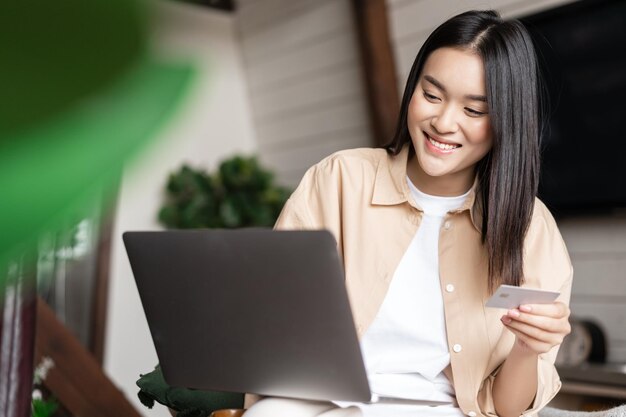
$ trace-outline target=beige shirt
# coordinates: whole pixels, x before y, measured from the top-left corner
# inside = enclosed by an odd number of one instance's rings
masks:
[[[276,224],[277,229],[328,229],[334,234],[344,263],[346,283],[358,335],[362,336],[373,321],[384,299],[395,270],[420,225],[422,211],[413,201],[406,180],[408,150],[406,146],[399,155],[392,157],[383,149],[355,149],[335,153],[309,169],[285,206]],[[489,296],[487,281],[487,253],[481,242],[479,209],[473,188],[462,207],[445,215],[439,240],[440,286],[443,295],[446,327],[452,363],[445,372],[453,382],[459,407],[468,415],[496,416],[492,395],[492,386],[494,378],[513,345],[515,336],[499,322],[504,310],[483,307]],[[560,291],[559,301],[569,302],[573,271],[566,248],[553,218],[545,206],[537,199],[524,247],[525,286]],[[562,384],[553,365],[558,346],[550,352],[540,356],[538,390],[533,406],[523,415],[534,415],[556,395]]]

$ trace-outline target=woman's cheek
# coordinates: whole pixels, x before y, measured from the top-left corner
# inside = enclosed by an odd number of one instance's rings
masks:
[[[478,120],[476,123],[472,124],[471,132],[472,132],[471,138],[474,143],[479,143],[487,141],[490,141],[492,136],[491,132],[491,128],[488,118],[483,120]]]

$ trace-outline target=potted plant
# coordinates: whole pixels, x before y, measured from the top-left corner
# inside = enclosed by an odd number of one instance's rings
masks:
[[[168,198],[159,213],[159,220],[165,227],[182,229],[195,228],[229,228],[252,227],[272,227],[291,191],[286,188],[274,185],[273,174],[259,165],[255,157],[246,157],[236,156],[222,162],[215,174],[210,174],[203,170],[195,169],[185,165],[177,172],[170,175],[166,188]]]

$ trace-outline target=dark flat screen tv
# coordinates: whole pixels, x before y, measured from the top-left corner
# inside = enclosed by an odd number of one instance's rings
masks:
[[[547,87],[551,109],[549,123],[542,137],[542,169],[539,196],[556,215],[613,210],[626,207],[626,0],[582,0],[520,19],[530,31],[538,53],[541,68]]]

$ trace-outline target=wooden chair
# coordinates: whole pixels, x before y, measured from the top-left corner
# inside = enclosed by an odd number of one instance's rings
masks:
[[[244,415],[245,410],[241,409],[230,409],[226,410],[219,410],[212,413],[209,417],[240,417]]]

